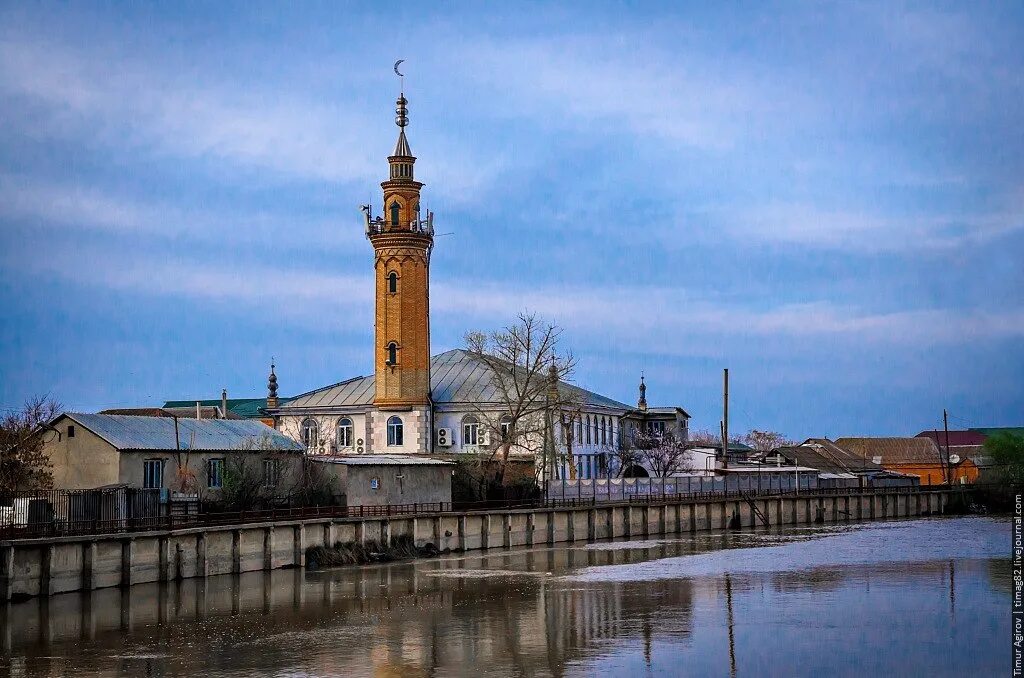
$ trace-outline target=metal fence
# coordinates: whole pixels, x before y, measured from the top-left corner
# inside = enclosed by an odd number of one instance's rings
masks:
[[[113,534],[143,531],[323,518],[380,518],[405,515],[551,509],[595,506],[608,503],[605,496],[551,497],[544,499],[449,503],[419,503],[395,505],[282,507],[247,511],[215,512],[173,512],[166,491],[128,488],[67,491],[59,490],[25,493],[0,493],[0,539],[18,539],[63,536]],[[613,503],[640,504],[785,496],[821,496],[861,494],[892,494],[900,492],[934,492],[948,490],[950,486],[930,486],[857,488],[853,487],[797,489],[712,489],[668,493],[663,484],[660,492],[631,493]]]
[[[146,529],[158,526],[165,515],[165,496],[160,489],[141,489],[118,487],[84,490],[57,490],[5,493],[0,493],[0,538],[15,538],[26,536],[57,536],[67,534],[80,534],[118,532]]]

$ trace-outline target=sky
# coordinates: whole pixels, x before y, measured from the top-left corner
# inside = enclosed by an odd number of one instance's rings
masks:
[[[372,249],[364,237],[359,205],[370,201],[381,212],[380,186],[394,142],[395,59],[405,59],[408,135],[438,234],[431,270],[432,351],[461,347],[466,331],[500,329],[525,309],[562,327],[561,346],[577,355],[576,384],[632,404],[643,371],[651,405],[685,407],[692,429],[718,430],[723,368],[730,368],[730,430],[769,429],[791,436],[908,435],[941,426],[945,407],[952,427],[1024,425],[1024,6],[1019,3],[428,3],[389,5],[326,3],[20,3],[0,2],[0,406],[14,409],[31,395],[50,394],[74,411],[152,405],[171,399],[265,396],[269,362],[275,359],[282,395],[294,395],[373,370]]]

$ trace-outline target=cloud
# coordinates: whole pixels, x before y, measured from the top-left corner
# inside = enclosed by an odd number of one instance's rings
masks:
[[[94,140],[115,148],[140,147],[155,153],[202,162],[214,160],[257,171],[262,182],[274,177],[364,185],[376,183],[386,174],[385,154],[389,150],[381,120],[387,120],[387,112],[357,105],[359,99],[350,97],[336,101],[296,94],[280,83],[261,83],[260,87],[211,75],[180,74],[133,54],[131,58],[107,47],[87,49],[55,44],[42,36],[26,39],[0,34],[0,92],[43,107],[43,113],[21,120],[23,133],[34,136],[58,135],[79,141]],[[506,158],[482,156],[444,136],[434,141],[450,144],[435,150],[438,158],[430,163],[438,173],[432,190],[451,204],[474,204],[506,163]],[[380,144],[367,143],[368,139],[380,139]]]
[[[228,210],[155,201],[138,200],[84,185],[51,183],[25,176],[0,172],[0,222],[29,224],[34,228],[41,226],[57,229],[63,233],[111,233],[126,241],[141,236],[152,241],[168,239],[192,243],[223,243],[227,237],[232,243],[253,242],[273,243],[274,251],[278,252],[313,246],[329,251],[346,250],[363,241],[353,209],[352,228],[340,229],[334,221],[285,213],[240,209]]]
[[[686,355],[694,345],[688,339],[742,338],[815,341],[823,338],[843,344],[915,347],[1024,338],[1024,308],[967,310],[936,308],[875,312],[852,306],[823,301],[754,308],[708,298],[697,291],[657,287],[616,286],[576,288],[511,285],[445,277],[431,281],[431,310],[435,317],[465,329],[494,328],[512,321],[519,311],[532,311],[560,325],[587,344],[643,345],[646,353]],[[241,309],[267,310],[298,324],[327,331],[360,326],[372,317],[373,293],[372,274],[344,275],[289,269],[263,269],[259,284],[252,284],[252,268],[236,263],[214,266],[112,258],[110,252],[85,252],[53,251],[46,259],[29,262],[32,273],[68,279],[72,282],[147,295],[185,296],[210,305],[228,304]],[[93,264],[88,270],[78,264],[84,256]]]
[[[839,250],[847,252],[866,253],[949,250],[984,244],[1024,228],[1024,192],[1004,197],[1005,207],[987,212],[907,215],[886,215],[867,207],[863,210],[830,210],[804,203],[778,203],[746,208],[710,210],[706,213],[716,233],[724,230],[735,241],[785,244],[817,249]]]

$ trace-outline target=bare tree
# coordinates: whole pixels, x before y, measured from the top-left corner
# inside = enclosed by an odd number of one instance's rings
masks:
[[[494,484],[502,484],[512,450],[532,454],[541,453],[541,470],[556,463],[557,447],[554,442],[557,423],[563,410],[572,409],[580,399],[578,391],[562,384],[572,375],[576,361],[570,352],[559,352],[558,341],[562,330],[530,313],[521,313],[514,324],[492,333],[472,332],[465,335],[467,350],[490,370],[490,385],[495,391],[494,401],[475,405],[477,415],[492,441],[497,441],[486,460],[495,466]]]
[[[194,447],[195,433],[194,430],[190,436],[189,441],[183,444],[179,442],[175,457],[176,466],[175,477],[172,481],[175,490],[183,494],[187,494],[197,492],[197,475],[195,471],[191,466],[191,451]],[[175,424],[176,430],[178,424],[176,416],[175,419]]]
[[[0,420],[0,491],[45,489],[51,486],[53,479],[50,460],[44,450],[44,444],[50,436],[60,436],[59,432],[48,426],[64,408],[59,402],[47,395],[30,398],[21,409],[4,415]]]
[[[636,436],[635,444],[639,451],[639,457],[654,477],[665,478],[684,471],[691,470],[693,467],[686,443],[677,439],[671,431],[663,434],[641,433]]]
[[[744,443],[758,452],[769,452],[783,446],[795,444],[782,434],[777,432],[753,429],[739,438],[740,442]]]
[[[609,453],[609,474],[617,478],[622,477],[627,470],[635,466],[641,466],[643,461],[641,449],[631,442],[624,441],[622,445],[610,448]]]
[[[282,450],[274,445],[273,440],[268,434],[260,438],[249,441],[243,449],[225,458],[220,495],[220,500],[228,510],[249,510],[263,505],[284,503],[301,506],[328,504],[333,503],[336,487],[335,476],[329,471],[326,463],[317,462],[306,453]]]

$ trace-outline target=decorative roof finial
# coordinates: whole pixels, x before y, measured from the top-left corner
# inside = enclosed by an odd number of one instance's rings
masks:
[[[275,372],[275,367],[274,360],[273,357],[267,386],[268,388],[267,407],[272,408],[276,408],[278,405],[278,381]]]
[[[644,374],[642,370],[640,383],[639,388],[639,392],[638,409],[642,411],[646,411],[648,407],[646,397],[646,387],[644,379]]]
[[[404,96],[404,74],[398,71],[398,67],[405,59],[399,59],[394,66],[394,71],[400,78],[400,95],[396,102],[396,123],[401,129],[408,125],[407,99]]]

